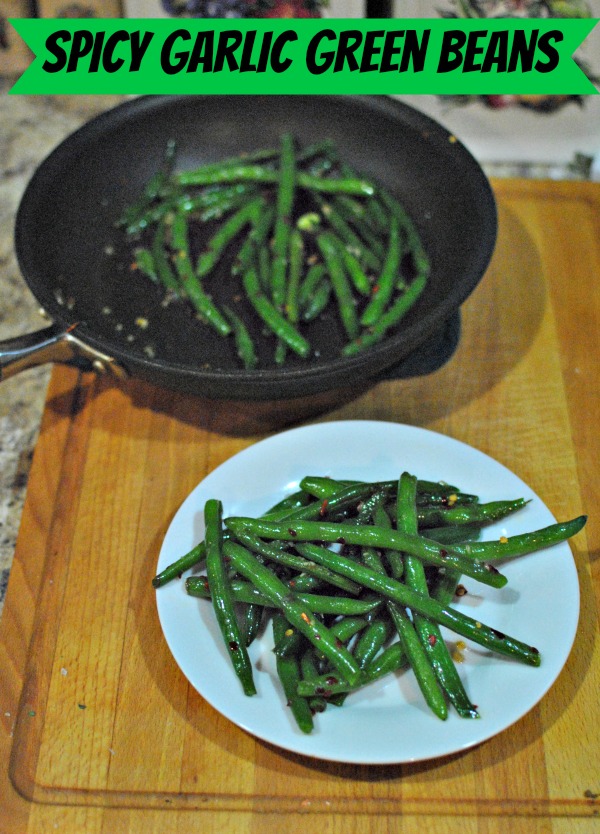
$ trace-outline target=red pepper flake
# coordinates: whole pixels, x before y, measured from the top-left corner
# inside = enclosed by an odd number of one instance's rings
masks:
[[[448,557],[448,553],[446,550],[442,549],[440,549],[439,554],[442,559],[446,559]]]
[[[328,499],[324,499],[321,506],[319,510],[319,516],[323,518],[326,514],[328,506],[329,501]]]
[[[380,289],[380,288],[379,284],[375,284],[372,288],[372,294],[374,295],[378,293]]]
[[[330,677],[327,677],[325,682],[326,682],[328,686],[333,686],[337,684],[338,683],[338,679],[332,676],[328,676]]]
[[[427,639],[430,646],[435,646],[437,639],[436,635],[432,634],[430,634]]]

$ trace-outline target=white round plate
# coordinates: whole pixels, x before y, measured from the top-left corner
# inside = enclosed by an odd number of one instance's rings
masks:
[[[220,713],[254,736],[289,751],[320,759],[359,764],[405,763],[431,759],[466,750],[503,731],[528,712],[554,683],[569,655],[576,632],[579,612],[579,584],[569,544],[563,543],[502,565],[509,582],[501,591],[464,579],[468,594],[455,603],[468,614],[541,650],[542,663],[538,669],[489,653],[469,642],[458,667],[470,697],[480,710],[480,719],[460,719],[452,709],[446,722],[434,717],[425,705],[410,671],[393,675],[350,695],[341,708],[331,707],[315,717],[315,728],[309,736],[298,730],[276,680],[270,629],[250,647],[258,695],[245,697],[227,657],[210,602],[190,597],[179,580],[157,589],[158,612],[164,636],[179,667],[194,688]],[[532,490],[512,472],[480,451],[448,437],[416,427],[376,421],[340,421],[305,426],[282,432],[247,448],[214,470],[193,490],[174,517],[161,548],[157,573],[203,539],[203,510],[206,499],[217,498],[223,502],[225,516],[257,516],[298,487],[302,476],[316,475],[365,480],[394,479],[406,470],[423,479],[446,481],[479,496],[482,501],[523,497],[531,501],[525,508],[485,530],[484,539],[532,531],[556,522],[554,517]]]

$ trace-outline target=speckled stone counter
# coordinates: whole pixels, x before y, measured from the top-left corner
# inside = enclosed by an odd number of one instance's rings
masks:
[[[111,96],[93,97],[39,97],[9,96],[7,92],[12,83],[9,79],[0,80],[0,340],[36,330],[44,325],[36,302],[20,274],[14,251],[14,225],[17,208],[26,185],[38,164],[60,141],[85,121],[103,110],[115,105],[121,99]],[[1,611],[20,521],[31,460],[38,435],[50,368],[40,367],[6,380],[0,385],[0,607]]]

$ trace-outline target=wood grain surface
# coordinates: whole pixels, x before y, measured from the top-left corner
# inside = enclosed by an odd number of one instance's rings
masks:
[[[499,239],[488,273],[463,309],[461,343],[445,367],[424,378],[382,383],[311,421],[357,418],[388,420],[430,428],[471,444],[505,464],[529,484],[559,519],[589,513],[588,526],[571,542],[581,587],[581,618],[574,649],[560,677],[539,705],[512,727],[473,750],[435,762],[389,767],[348,766],[310,761],[259,742],[221,717],[188,685],[162,639],[151,582],[161,541],[176,510],[193,487],[217,465],[272,431],[275,420],[166,391],[133,381],[123,384],[57,367],[53,373],[0,630],[0,831],[4,834],[88,834],[228,832],[298,834],[310,827],[323,833],[412,832],[479,834],[581,834],[599,828],[600,790],[599,490],[600,306],[600,185],[498,179],[493,184],[499,207]]]

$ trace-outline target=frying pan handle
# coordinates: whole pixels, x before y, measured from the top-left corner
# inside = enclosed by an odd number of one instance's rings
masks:
[[[74,365],[84,370],[94,370],[100,373],[111,373],[120,378],[126,378],[129,373],[111,357],[92,348],[77,337],[73,328],[65,328],[54,324],[39,331],[0,342],[0,381],[17,374],[24,370],[51,362]]]

